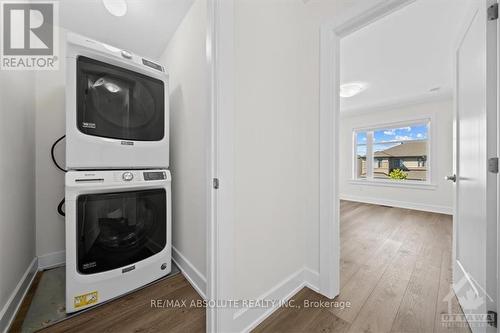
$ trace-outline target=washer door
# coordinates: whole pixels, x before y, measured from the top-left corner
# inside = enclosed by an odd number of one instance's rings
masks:
[[[78,271],[82,274],[92,274],[106,271],[130,265],[154,255],[164,249],[167,241],[166,226],[167,222],[166,201],[166,191],[162,189],[80,195],[77,200],[77,234],[78,246],[77,251]]]

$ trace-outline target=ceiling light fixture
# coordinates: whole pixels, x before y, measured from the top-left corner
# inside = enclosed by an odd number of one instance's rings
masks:
[[[367,88],[367,84],[362,82],[351,82],[353,83],[348,83],[340,85],[340,96],[344,98],[347,98],[352,97],[360,93],[366,89]]]
[[[102,0],[104,6],[110,14],[111,14],[118,17],[124,16],[127,12],[127,2],[124,0]]]

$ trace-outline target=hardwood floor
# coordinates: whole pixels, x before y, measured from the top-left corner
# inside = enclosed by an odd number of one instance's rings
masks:
[[[292,298],[301,308],[281,308],[257,327],[253,332],[470,332],[469,327],[447,327],[442,324],[441,315],[447,313],[450,306],[454,314],[463,313],[451,289],[451,260],[452,222],[450,216],[438,214],[343,201],[341,207],[341,291],[335,302],[350,302],[350,307],[304,307],[305,302],[323,301],[333,305],[333,302],[305,287]],[[178,274],[171,278],[44,329],[43,333],[60,332],[205,332],[205,309],[189,307],[190,302],[202,299],[182,275]],[[186,300],[187,307],[151,307],[151,300]],[[444,300],[451,291],[453,297],[450,305]]]
[[[47,333],[58,332],[148,332],[205,332],[205,308],[199,307],[190,307],[191,301],[203,300],[188,282],[181,273],[172,277],[86,312],[51,326],[39,332]],[[151,300],[161,300],[186,301],[186,306],[172,307],[158,303],[159,307],[153,307]]]
[[[341,293],[334,301],[350,302],[351,307],[339,308],[281,308],[257,327],[254,332],[452,332],[470,332],[469,327],[446,327],[441,320],[441,315],[449,312],[445,297],[452,292],[451,307],[453,314],[463,314],[459,304],[451,289],[451,279],[452,221],[450,216],[425,212],[343,201],[340,208],[341,218]],[[305,287],[292,298],[296,305],[304,305],[305,300],[329,300]]]

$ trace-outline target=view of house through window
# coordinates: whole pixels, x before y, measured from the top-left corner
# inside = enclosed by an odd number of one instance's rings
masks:
[[[354,145],[355,149],[354,168],[354,179],[377,179],[399,181],[428,181],[429,177],[428,150],[428,141],[429,121],[422,121],[391,127],[356,130],[354,132]]]

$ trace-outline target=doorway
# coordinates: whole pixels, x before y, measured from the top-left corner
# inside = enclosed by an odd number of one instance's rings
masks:
[[[321,112],[321,174],[320,269],[321,293],[330,297],[340,294],[340,300],[347,285],[358,286],[350,296],[361,303],[358,311],[346,312],[346,319],[352,320],[381,300],[362,296],[360,290],[366,287],[370,297],[377,295],[377,281],[371,289],[365,285],[372,279],[376,280],[387,272],[390,265],[383,259],[396,258],[388,248],[399,236],[404,235],[400,242],[406,252],[416,238],[429,245],[418,250],[411,274],[407,279],[399,276],[398,281],[408,281],[397,307],[393,307],[392,324],[396,326],[404,309],[406,294],[412,291],[412,285],[419,284],[418,274],[429,279],[430,273],[422,274],[414,268],[426,260],[434,260],[426,267],[436,267],[441,273],[435,274],[431,284],[439,291],[440,280],[449,280],[447,286],[449,291],[452,279],[451,265],[455,248],[451,216],[455,213],[453,199],[456,185],[444,180],[445,175],[453,181],[454,159],[453,123],[454,115],[454,68],[449,68],[448,82],[427,80],[427,89],[418,94],[404,93],[409,84],[397,84],[388,90],[387,98],[376,100],[385,93],[376,89],[382,83],[370,78],[363,80],[363,66],[367,62],[372,64],[377,55],[369,51],[366,40],[361,54],[345,56],[344,43],[356,39],[356,35],[416,8],[431,4],[424,1],[408,1],[382,4],[335,21],[340,23],[327,25],[322,29]],[[457,18],[453,35],[448,38],[447,63],[453,63],[452,53],[471,4],[464,2],[460,13],[453,13],[452,17]],[[434,321],[443,312],[438,310],[440,301],[456,312],[463,300],[458,301],[452,293],[435,302],[432,325],[442,324]],[[347,58],[356,70],[351,77],[342,77]],[[383,77],[391,77],[391,69],[376,65],[374,72]],[[429,56],[439,54],[439,48],[432,48],[433,52],[425,54],[423,63],[437,65]],[[420,37],[425,40],[444,38],[442,28],[438,33]],[[358,103],[346,102],[350,97],[338,97],[337,91],[346,96],[359,94]],[[438,74],[428,68],[420,68],[426,79]],[[430,245],[435,237],[447,245],[441,248]],[[401,53],[413,50],[401,40]],[[388,48],[387,41],[374,39],[370,41]],[[403,35],[415,44],[419,42],[418,36]],[[425,20],[429,29],[436,8]],[[410,32],[426,33],[420,24]],[[410,77],[414,68],[406,68],[402,73]],[[446,140],[449,144],[443,145],[443,128],[447,128]],[[418,193],[430,201],[420,200],[411,193]],[[403,261],[407,264],[415,258],[410,256]],[[448,118],[443,119],[443,109],[447,110]],[[427,226],[420,231],[423,221],[427,221]],[[426,308],[428,318],[432,315],[430,309]],[[449,157],[443,163],[443,152]],[[394,197],[385,196],[389,192],[395,193]],[[439,266],[435,258],[442,258]],[[363,258],[361,265],[356,258]],[[447,188],[447,192],[440,192],[442,188]],[[348,117],[344,111],[352,112]],[[405,225],[410,229],[403,232]],[[406,324],[412,323],[406,318]]]

